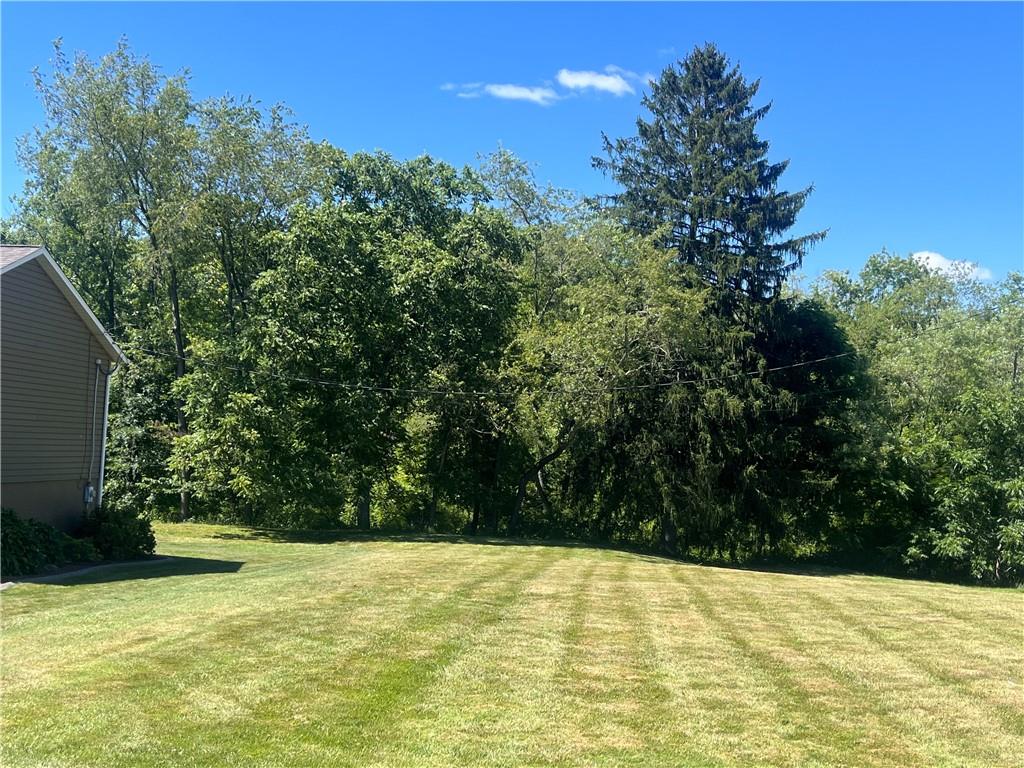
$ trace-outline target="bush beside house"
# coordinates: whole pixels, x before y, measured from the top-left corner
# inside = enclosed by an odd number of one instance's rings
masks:
[[[86,514],[82,530],[82,535],[93,543],[104,560],[126,560],[152,554],[155,549],[155,540],[150,521],[118,509],[102,507]]]
[[[3,509],[0,513],[0,579],[7,580],[73,564],[98,562],[104,560],[125,560],[152,554],[155,548],[155,540],[149,522],[123,513],[110,513],[99,510],[88,515],[83,526],[81,538],[72,537],[43,522],[21,518],[13,510]]]

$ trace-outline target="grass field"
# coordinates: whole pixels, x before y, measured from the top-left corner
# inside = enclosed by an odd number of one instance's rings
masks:
[[[158,552],[177,558],[168,562],[102,570],[62,584],[21,584],[2,593],[3,766],[499,766],[560,765],[647,766],[1013,766],[1024,762],[1024,593],[850,575],[802,575],[710,568],[602,549],[403,540],[279,541],[242,528],[182,525],[158,527]]]

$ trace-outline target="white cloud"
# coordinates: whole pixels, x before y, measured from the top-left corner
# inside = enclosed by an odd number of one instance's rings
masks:
[[[439,86],[442,91],[449,92],[462,99],[474,99],[486,95],[499,99],[525,101],[543,106],[547,106],[569,97],[576,91],[591,90],[613,94],[618,97],[635,93],[637,88],[646,86],[656,78],[649,73],[642,74],[614,65],[607,65],[602,72],[580,70],[560,69],[556,77],[558,84],[568,91],[559,92],[547,81],[542,85],[533,86],[508,83],[486,83],[480,82],[462,83],[446,82]]]
[[[490,84],[481,82],[453,83],[448,82],[440,86],[441,91],[454,92],[457,97],[463,99],[477,99],[486,94],[501,99],[526,101],[546,106],[561,98],[552,88],[539,86],[535,87],[512,84]]]
[[[604,71],[608,73],[620,75],[628,79],[637,80],[641,78],[637,73],[615,65],[607,65]]]
[[[605,73],[589,71],[579,71],[564,69],[559,70],[557,77],[558,82],[564,87],[571,89],[593,89],[610,93],[619,96],[635,93],[633,88],[623,75],[626,71],[614,66],[608,66]]]
[[[462,92],[469,92],[479,90],[483,84],[479,82],[462,83],[446,82],[440,86],[440,90],[448,92],[455,91],[461,92],[458,95]]]
[[[991,270],[973,262],[949,259],[941,254],[930,251],[919,251],[912,254],[913,258],[924,266],[934,271],[949,275],[963,275],[973,279],[982,280],[990,280],[993,276]]]
[[[605,67],[605,71],[611,74],[617,74],[623,77],[627,80],[642,87],[649,85],[657,80],[657,76],[649,71],[642,74],[620,67],[613,65],[609,65]]]
[[[559,98],[558,94],[549,87],[534,87],[511,84],[487,84],[482,88],[487,94],[500,99],[529,101],[544,106],[551,104]]]

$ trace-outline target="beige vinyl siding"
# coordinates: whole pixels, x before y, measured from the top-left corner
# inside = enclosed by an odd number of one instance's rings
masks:
[[[39,504],[51,507],[57,503],[81,511],[81,490],[87,478],[97,486],[103,441],[104,377],[97,371],[95,360],[102,359],[104,368],[109,368],[109,356],[37,261],[31,261],[0,276],[0,467],[5,507],[9,498],[33,506],[24,499],[38,498]],[[42,510],[14,510],[40,517],[53,516]],[[62,501],[54,500],[57,486],[63,489],[58,495]],[[47,483],[53,487],[43,493]]]

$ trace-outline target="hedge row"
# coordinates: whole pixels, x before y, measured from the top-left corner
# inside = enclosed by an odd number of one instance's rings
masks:
[[[80,537],[73,537],[39,521],[19,517],[14,511],[3,508],[0,512],[0,579],[5,580],[38,573],[72,564],[96,562],[103,560],[125,560],[152,554],[155,548],[155,540],[149,522],[123,513],[113,513],[100,509],[86,515]]]

